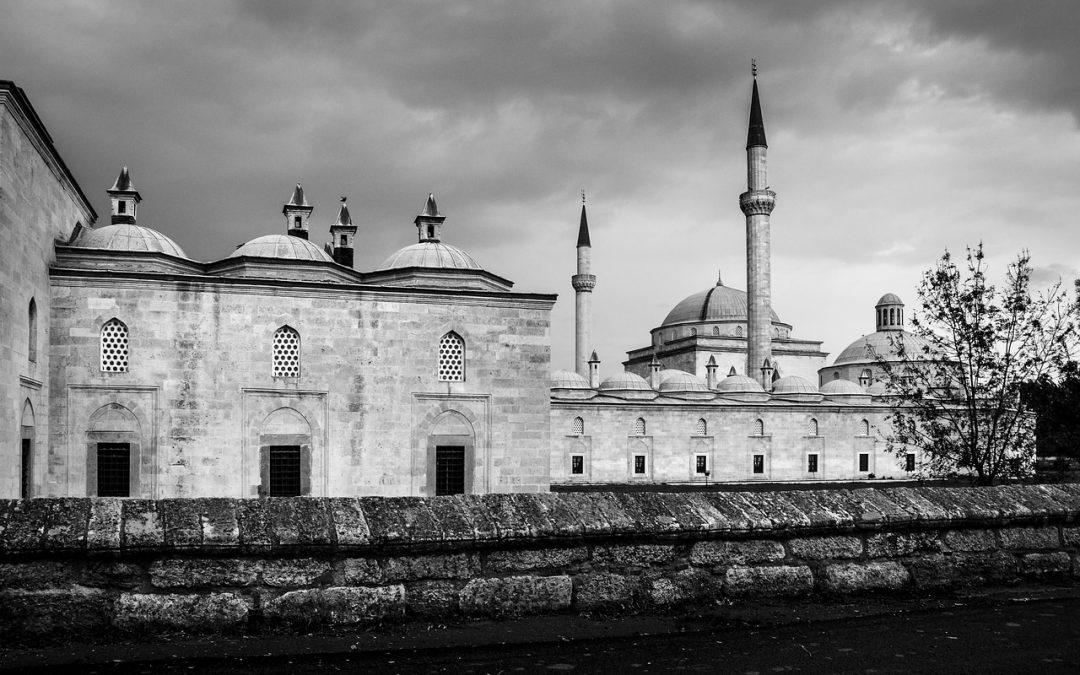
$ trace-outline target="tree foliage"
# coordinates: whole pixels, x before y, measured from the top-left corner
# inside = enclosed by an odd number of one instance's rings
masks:
[[[982,243],[974,249],[968,249],[964,268],[959,267],[947,251],[923,276],[918,291],[920,307],[910,325],[918,339],[905,341],[900,333],[892,340],[896,361],[875,354],[889,394],[897,404],[887,442],[891,450],[901,456],[914,447],[923,451],[919,473],[930,476],[968,476],[980,485],[1031,474],[1034,464],[1036,415],[1021,392],[1024,383],[1057,378],[1071,359],[1077,345],[1077,301],[1060,282],[1036,294],[1030,289],[1032,269],[1026,250],[1008,268],[1004,284],[1000,288],[988,282]]]
[[[1025,383],[1022,387],[1022,398],[1037,415],[1036,434],[1037,456],[1080,459],[1080,365],[1075,361],[1069,361],[1056,379],[1046,374],[1037,380]]]

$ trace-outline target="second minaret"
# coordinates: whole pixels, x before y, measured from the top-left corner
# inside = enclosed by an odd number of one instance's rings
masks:
[[[575,316],[575,368],[577,373],[589,379],[589,356],[592,349],[591,340],[591,295],[596,283],[596,277],[591,272],[591,247],[583,191],[582,198],[582,205],[577,245],[577,274],[573,275],[572,282],[576,297]]]

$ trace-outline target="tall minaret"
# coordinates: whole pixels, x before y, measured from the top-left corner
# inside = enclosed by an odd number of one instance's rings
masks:
[[[770,215],[775,205],[776,194],[768,188],[767,173],[767,145],[757,83],[757,70],[755,62],[752,67],[754,76],[747,143],[748,190],[740,195],[740,206],[746,218],[748,321],[748,350],[746,374],[760,381],[765,390],[771,389],[772,354],[770,243]]]
[[[592,347],[591,330],[592,326],[591,313],[591,303],[592,291],[596,284],[596,277],[591,272],[591,245],[586,214],[584,190],[582,193],[582,204],[577,245],[577,274],[573,275],[572,282],[576,297],[575,332],[575,367],[577,374],[589,379],[589,360]]]

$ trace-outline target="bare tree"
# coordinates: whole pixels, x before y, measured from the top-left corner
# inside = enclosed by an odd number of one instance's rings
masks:
[[[923,450],[920,474],[933,477],[968,476],[978,484],[991,484],[1001,479],[1023,477],[1034,471],[1035,417],[1021,393],[1023,383],[1057,376],[1076,350],[1078,302],[1059,281],[1043,291],[1033,294],[1030,288],[1032,268],[1026,250],[1008,268],[1004,285],[1000,288],[988,283],[982,243],[967,252],[965,269],[959,269],[947,250],[933,268],[924,273],[918,291],[921,308],[912,321],[912,333],[923,339],[905,345],[902,334],[892,339],[894,358],[872,353],[881,369],[888,393],[897,405],[891,417],[892,429],[886,440],[891,451],[902,457],[913,447]]]

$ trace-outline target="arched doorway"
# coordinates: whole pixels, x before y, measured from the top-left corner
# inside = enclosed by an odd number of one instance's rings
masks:
[[[311,494],[312,452],[311,426],[306,418],[294,408],[282,407],[270,413],[261,426],[259,438],[259,455],[260,477],[259,497],[302,496]]]
[[[116,403],[111,403],[100,408],[91,415],[87,433],[87,496],[114,497],[140,496],[140,425],[135,415],[128,408]]]
[[[27,499],[31,497],[33,492],[33,472],[35,437],[35,418],[33,408],[29,399],[25,399],[21,417],[21,451],[20,474],[20,498]]]
[[[427,470],[427,495],[437,495],[468,494],[473,492],[475,452],[475,437],[473,427],[464,415],[456,411],[446,411],[435,420],[428,437]]]

